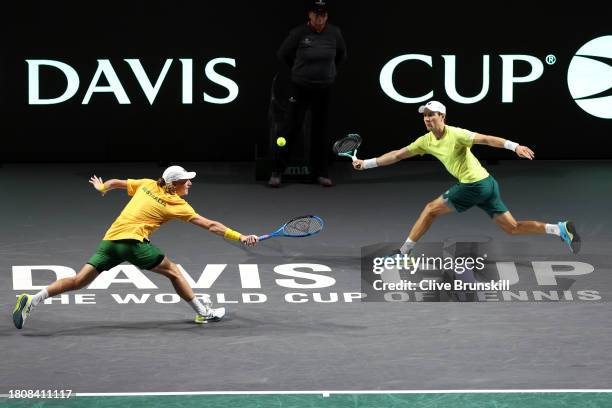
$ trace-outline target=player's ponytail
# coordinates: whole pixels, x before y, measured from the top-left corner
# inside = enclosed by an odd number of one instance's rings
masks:
[[[173,183],[166,183],[164,179],[160,177],[157,181],[157,185],[161,188],[168,194],[174,194],[176,193],[176,189]]]

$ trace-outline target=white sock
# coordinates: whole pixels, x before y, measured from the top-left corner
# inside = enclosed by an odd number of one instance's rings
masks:
[[[407,238],[407,239],[400,249],[400,252],[404,255],[410,252],[415,245],[415,242],[413,241],[409,238]]]
[[[560,229],[558,225],[559,224],[546,224],[545,226],[545,230],[547,234],[550,234],[560,236]]]
[[[48,298],[49,296],[48,292],[47,291],[45,287],[44,289],[43,289],[33,296],[32,301],[31,303],[32,307],[36,306],[41,302]]]
[[[209,307],[196,297],[195,297],[190,301],[188,302],[194,310],[197,313],[203,316],[207,316],[209,313]]]

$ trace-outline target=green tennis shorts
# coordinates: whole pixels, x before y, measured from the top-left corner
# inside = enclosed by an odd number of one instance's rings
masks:
[[[164,255],[159,248],[153,245],[148,241],[141,241],[130,239],[122,240],[102,240],[94,253],[87,263],[93,266],[100,273],[110,269],[126,261],[136,266],[141,269],[149,270],[154,268],[160,264],[164,259]]]
[[[453,186],[442,195],[443,199],[447,200],[454,207],[457,212],[462,212],[474,206],[477,206],[486,212],[491,217],[508,211],[500,196],[499,186],[496,180],[491,176],[482,180],[471,183],[458,183]]]

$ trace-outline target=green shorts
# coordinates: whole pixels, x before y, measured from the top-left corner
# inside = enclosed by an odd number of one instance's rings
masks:
[[[110,269],[126,261],[136,266],[141,269],[150,270],[159,265],[165,257],[161,250],[147,241],[141,241],[129,239],[115,241],[105,240],[101,241],[96,251],[92,256],[87,263],[93,266],[100,273]]]
[[[457,212],[463,212],[475,205],[484,210],[490,217],[494,217],[495,215],[507,212],[507,208],[501,199],[498,182],[491,176],[482,180],[471,183],[458,183],[453,186],[442,195],[442,198],[446,200],[454,207]]]

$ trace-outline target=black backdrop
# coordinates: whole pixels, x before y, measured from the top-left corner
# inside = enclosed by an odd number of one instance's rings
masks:
[[[228,0],[222,1],[92,3],[85,6],[67,2],[32,2],[25,8],[7,13],[2,24],[4,51],[0,64],[0,95],[3,111],[1,161],[254,160],[254,144],[267,135],[267,115],[271,79],[281,67],[274,53],[291,28],[306,20],[303,0],[247,1]],[[392,58],[409,53],[431,56],[432,68],[421,62],[400,63],[393,77],[395,89],[403,95],[418,96],[430,91],[449,108],[448,123],[482,133],[502,136],[532,147],[540,159],[611,158],[612,119],[597,118],[582,110],[571,97],[567,82],[568,65],[578,49],[587,42],[612,33],[608,14],[593,9],[582,12],[572,9],[543,12],[509,3],[497,4],[498,10],[453,8],[440,4],[382,0],[378,2],[338,0],[331,4],[330,21],[341,27],[348,46],[348,63],[341,68],[334,90],[330,136],[333,140],[349,132],[361,133],[366,141],[361,153],[367,157],[405,145],[425,131],[416,109],[420,103],[399,103],[383,93],[378,79],[382,68]],[[28,101],[28,60],[59,60],[75,69],[81,81],[77,93],[64,103],[35,106]],[[502,55],[529,55],[541,60],[544,68],[542,76],[534,82],[514,84],[513,103],[502,103]],[[463,96],[474,96],[482,89],[482,55],[490,55],[490,90],[478,103],[462,104],[449,100],[444,85],[444,54],[457,56],[457,90]],[[99,59],[108,59],[132,103],[120,105],[113,93],[93,93],[89,104],[81,104],[96,71]],[[217,65],[215,70],[238,85],[239,96],[228,105],[203,102],[203,92],[218,98],[227,97],[228,90],[203,76],[206,63],[215,58],[233,58],[237,66]],[[167,59],[174,60],[154,102],[150,104],[125,59],[139,59],[153,84]],[[58,97],[66,87],[66,80],[55,68],[40,68],[40,97]],[[193,103],[183,105],[180,58],[193,60]],[[485,158],[509,158],[508,152],[478,147],[478,156]],[[516,77],[530,73],[529,64],[516,62]],[[544,62],[547,54],[557,57],[554,66]],[[98,86],[108,85],[103,77]]]

